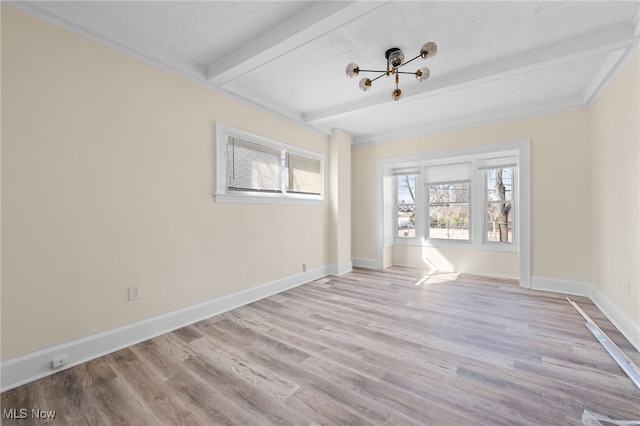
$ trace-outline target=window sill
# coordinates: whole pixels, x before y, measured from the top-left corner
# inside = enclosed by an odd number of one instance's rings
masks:
[[[277,194],[251,194],[251,195],[240,193],[228,194],[230,193],[222,193],[220,194],[215,194],[214,197],[216,203],[225,204],[269,204],[292,205],[322,205],[325,201],[321,198],[281,195]]]
[[[500,252],[507,252],[518,253],[518,248],[516,243],[507,243],[503,244],[499,242],[478,244],[467,240],[450,240],[436,239],[424,240],[418,237],[419,238],[401,239],[394,239],[393,245],[406,246],[431,247],[436,248],[450,248],[466,250],[476,250]]]

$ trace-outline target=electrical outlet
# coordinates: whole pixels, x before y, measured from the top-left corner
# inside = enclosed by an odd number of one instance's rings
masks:
[[[56,357],[52,360],[52,364],[51,368],[54,369],[60,368],[66,364],[68,359],[66,355],[61,355]]]
[[[140,298],[140,288],[136,286],[130,286],[128,289],[128,300],[131,301],[136,300]]]

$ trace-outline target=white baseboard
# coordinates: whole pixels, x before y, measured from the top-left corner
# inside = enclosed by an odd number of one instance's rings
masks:
[[[355,258],[353,258],[352,261],[354,267],[364,268],[369,269],[379,269],[378,263],[377,259]]]
[[[352,271],[352,266],[353,268],[352,262],[348,262],[348,263],[337,265],[330,265],[329,269],[329,273],[333,275],[339,276],[343,275]]]
[[[591,297],[591,291],[592,285],[590,283],[575,281],[554,279],[541,277],[531,277],[531,289],[565,294],[582,296],[587,297]]]
[[[598,308],[628,340],[640,352],[640,325],[635,323],[624,313],[605,295],[598,289],[590,283],[554,279],[539,277],[532,277],[531,282],[531,289],[536,290],[555,292],[570,295],[582,296],[590,298]]]
[[[636,324],[623,312],[607,297],[597,288],[593,285],[591,299],[600,310],[627,339],[640,353],[640,325]]]
[[[0,362],[0,391],[5,391],[124,348],[185,326],[219,314],[317,279],[332,273],[330,265],[283,278],[235,293],[146,319],[107,331],[88,336],[69,342],[40,350],[26,355]],[[52,369],[53,358],[63,355],[67,357],[67,362],[62,368]]]

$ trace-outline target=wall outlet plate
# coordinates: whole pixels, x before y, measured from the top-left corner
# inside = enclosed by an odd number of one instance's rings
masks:
[[[136,300],[140,298],[140,288],[136,286],[130,286],[128,289],[128,300],[131,301]]]
[[[61,355],[56,357],[52,360],[52,364],[51,368],[54,369],[59,368],[63,366],[67,363],[68,359],[66,355]]]

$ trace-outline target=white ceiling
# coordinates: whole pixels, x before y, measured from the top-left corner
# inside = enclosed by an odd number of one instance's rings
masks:
[[[9,2],[15,7],[65,27],[192,80],[245,99],[327,133],[336,127],[350,131],[355,144],[573,107],[589,104],[637,44],[640,33],[640,2],[548,1],[468,2],[446,1],[355,2],[240,1],[121,2],[76,1],[72,2]],[[401,75],[400,86],[405,96],[398,102],[391,101],[392,78],[381,77],[366,94],[358,89],[359,78],[347,79],[344,67],[352,61],[364,69],[385,69],[385,50],[399,46],[408,59],[418,55],[421,45],[430,40],[438,43],[438,54],[426,62],[420,58],[405,67],[408,72],[427,65],[432,72],[428,81],[420,82],[410,75]]]

